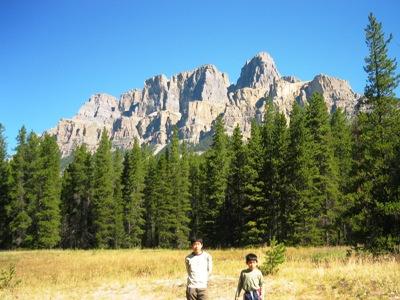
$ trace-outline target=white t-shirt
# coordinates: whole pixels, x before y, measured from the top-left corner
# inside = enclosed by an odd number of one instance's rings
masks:
[[[185,258],[185,263],[187,271],[188,277],[187,284],[189,288],[207,288],[208,279],[212,271],[212,257],[207,253],[203,251],[203,252],[197,255],[192,253]]]

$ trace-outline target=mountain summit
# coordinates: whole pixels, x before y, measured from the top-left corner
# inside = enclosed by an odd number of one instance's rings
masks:
[[[260,52],[243,66],[240,76],[235,87],[236,89],[247,88],[269,88],[270,85],[274,83],[274,81],[279,79],[280,75],[277,69],[274,61],[268,53],[264,52]]]
[[[227,74],[219,71],[214,65],[204,65],[194,70],[177,74],[168,79],[165,75],[158,75],[146,80],[143,89],[130,90],[122,94],[119,99],[107,94],[97,94],[90,97],[73,118],[60,120],[56,127],[47,131],[55,136],[63,156],[69,156],[77,145],[86,144],[93,152],[97,147],[103,127],[109,132],[113,146],[125,149],[132,147],[135,137],[141,143],[152,144],[158,151],[168,143],[174,125],[178,128],[180,138],[192,143],[198,143],[209,133],[214,121],[219,115],[223,117],[228,134],[232,133],[235,126],[239,124],[245,137],[249,137],[252,118],[262,119],[266,100],[271,101],[288,117],[294,101],[306,106],[314,91],[323,94],[329,110],[332,111],[340,107],[349,115],[352,115],[361,96],[353,92],[347,81],[325,75],[316,75],[312,81],[302,81],[292,76],[281,76],[271,56],[265,52],[261,52],[251,59],[242,67],[240,76],[236,84],[230,84]]]

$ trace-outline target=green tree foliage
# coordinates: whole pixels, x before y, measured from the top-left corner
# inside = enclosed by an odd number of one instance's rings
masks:
[[[288,208],[287,219],[287,234],[286,239],[288,243],[296,245],[305,245],[313,243],[315,239],[314,235],[317,229],[316,209],[311,199],[313,166],[312,153],[312,140],[309,130],[306,125],[306,115],[304,110],[296,101],[293,105],[290,117],[290,123],[288,135],[288,148],[286,160],[286,178],[287,182],[286,191],[286,199]]]
[[[117,229],[119,216],[116,215],[118,203],[115,203],[114,198],[114,189],[113,185],[114,181],[113,162],[111,152],[111,145],[105,128],[102,133],[99,146],[94,156],[93,196],[93,222],[95,234],[95,246],[101,248],[114,248],[118,247],[118,242]]]
[[[388,57],[388,46],[392,38],[391,33],[387,40],[385,40],[385,36],[382,29],[382,25],[371,12],[368,17],[369,22],[365,30],[366,38],[366,42],[368,49],[368,55],[365,59],[365,64],[364,69],[368,76],[367,83],[365,89],[365,94],[370,104],[375,105],[376,102],[381,102],[386,100],[386,98],[393,98],[395,95],[394,90],[399,85],[400,75],[396,73],[397,64],[396,59],[392,59]]]
[[[68,248],[89,248],[93,243],[93,238],[91,230],[91,213],[92,187],[91,182],[92,176],[91,155],[87,150],[86,146],[83,145],[76,148],[73,154],[73,159],[64,172],[62,183],[62,214],[63,218],[62,225],[62,246]]]
[[[176,239],[175,233],[176,223],[176,218],[174,214],[175,210],[174,204],[171,200],[171,186],[169,181],[168,160],[168,151],[158,159],[157,170],[155,173],[155,177],[153,191],[153,199],[155,211],[155,245],[164,248],[172,247],[175,243]]]
[[[226,194],[221,216],[222,220],[222,225],[220,230],[222,231],[222,246],[237,246],[242,244],[241,240],[244,227],[244,217],[243,212],[246,188],[246,175],[245,171],[246,157],[245,148],[243,144],[243,137],[239,126],[237,125],[234,130],[231,140],[231,159],[228,171],[228,180]]]
[[[113,165],[113,185],[114,189],[113,194],[113,199],[114,209],[113,207],[114,215],[114,232],[113,234],[115,242],[115,248],[119,248],[123,243],[125,239],[123,219],[123,202],[122,185],[123,163],[123,155],[122,150],[117,149],[112,153]]]
[[[265,219],[264,224],[264,234],[266,239],[276,238],[281,239],[286,235],[283,231],[283,223],[287,212],[285,194],[285,162],[287,147],[287,126],[285,116],[277,111],[272,103],[267,104],[263,132],[264,160],[263,174],[265,199],[264,212]]]
[[[37,183],[39,182],[42,170],[41,159],[41,139],[32,131],[28,136],[27,141],[27,145],[25,155],[25,171],[24,169],[25,177],[24,184],[25,196],[27,204],[27,212],[32,221],[31,225],[28,231],[29,243],[26,244],[26,247],[38,247],[37,241],[38,225],[38,221],[36,217],[36,213],[38,208],[39,202],[39,197],[42,197],[41,192],[40,185]]]
[[[122,179],[123,216],[124,229],[125,233],[125,237],[123,245],[125,247],[137,247],[141,245],[144,230],[143,229],[145,221],[144,218],[144,196],[143,192],[144,188],[145,172],[145,158],[142,152],[138,141],[135,139],[133,149],[125,153],[124,165]]]
[[[189,213],[191,209],[190,200],[190,194],[189,190],[190,186],[189,177],[189,160],[186,145],[184,142],[179,148],[179,143],[177,131],[175,128],[172,140],[171,154],[172,152],[178,153],[177,157],[175,153],[174,161],[178,157],[178,164],[176,170],[174,166],[176,160],[169,168],[175,175],[170,179],[173,179],[171,188],[172,194],[171,196],[175,199],[176,207],[176,212],[175,212],[177,219],[176,236],[175,247],[180,248],[186,248],[188,243],[190,230],[189,226],[190,222]],[[175,146],[177,150],[174,150]]]
[[[214,246],[220,245],[221,241],[221,232],[219,229],[222,221],[221,218],[221,210],[223,206],[227,184],[227,173],[229,162],[227,142],[227,138],[222,117],[219,116],[216,120],[213,129],[213,141],[210,150],[206,152],[205,172],[206,176],[203,183],[204,201],[205,206],[202,210],[204,214],[202,217],[202,232],[206,241]]]
[[[9,188],[10,190],[10,172],[9,165],[7,159],[7,147],[6,140],[4,134],[4,127],[0,122],[0,249],[3,249],[9,247],[10,237],[8,229],[8,225],[10,221],[7,214],[6,208],[10,202]]]
[[[142,242],[145,247],[154,247],[158,246],[157,212],[158,196],[158,191],[157,180],[159,179],[158,172],[158,165],[156,157],[150,156],[144,180],[144,188],[143,192],[144,202],[145,219],[143,240]]]
[[[279,265],[281,265],[285,260],[286,246],[282,243],[278,243],[275,239],[271,239],[273,240],[270,240],[270,249],[266,251],[265,260],[263,264],[261,265],[260,269],[263,275],[271,275],[276,274],[279,270]]]
[[[261,127],[253,119],[251,127],[251,136],[246,146],[245,144],[245,161],[243,173],[244,173],[244,189],[243,212],[242,210],[244,227],[242,232],[241,243],[245,245],[255,245],[263,243],[262,221],[264,213],[264,182],[262,177],[263,167],[263,151],[261,131]]]
[[[355,139],[354,156],[355,164],[353,177],[353,205],[350,215],[352,215],[353,235],[353,241],[364,243],[366,248],[376,253],[388,251],[393,251],[393,245],[400,242],[400,204],[398,180],[398,156],[400,130],[399,129],[399,117],[398,102],[394,97],[394,90],[399,84],[399,75],[395,75],[397,64],[395,60],[389,58],[387,52],[391,36],[385,40],[381,25],[372,14],[369,14],[369,23],[365,30],[366,34],[366,43],[370,54],[364,59],[366,64],[364,68],[368,76],[368,80],[365,89],[368,106],[366,112],[360,112],[357,117],[354,135]]]
[[[350,203],[347,196],[350,191],[350,173],[353,165],[352,158],[352,137],[350,125],[343,111],[340,108],[331,114],[331,125],[332,139],[335,163],[337,165],[338,177],[338,186],[339,192],[337,201],[338,213],[336,227],[337,235],[337,242],[341,244],[345,243],[349,226],[347,219],[345,215]]]
[[[10,202],[6,209],[8,217],[10,221],[8,229],[11,236],[11,247],[26,247],[33,240],[28,231],[32,223],[32,220],[28,213],[28,204],[26,194],[27,167],[26,156],[27,148],[26,135],[26,131],[25,127],[22,127],[19,132],[17,139],[17,146],[15,150],[16,151],[10,163],[11,171],[10,196]]]
[[[205,206],[202,201],[204,199],[202,189],[202,185],[204,173],[202,171],[204,167],[204,156],[202,156],[189,152],[188,158],[189,162],[189,184],[190,202],[191,208],[189,212],[190,224],[189,226],[191,230],[190,233],[191,236],[202,236],[201,229],[201,224],[202,208]]]
[[[314,211],[314,216],[316,224],[314,239],[314,243],[324,243],[328,245],[336,242],[335,224],[338,213],[337,211],[338,205],[337,201],[338,197],[337,172],[337,167],[335,163],[332,142],[332,138],[329,120],[329,115],[327,109],[326,104],[322,95],[318,93],[314,93],[311,98],[309,105],[306,110],[307,118],[307,127],[311,135],[312,141],[312,158],[313,162],[312,183],[312,192],[310,196]]]
[[[47,134],[45,134],[40,144],[39,151],[39,164],[36,184],[38,192],[33,218],[35,226],[34,239],[34,245],[38,248],[52,248],[58,245],[60,238],[60,227],[61,223],[60,206],[61,202],[60,197],[61,189],[60,166],[60,153],[55,138]]]
[[[175,128],[171,140],[171,142],[166,151],[159,159],[155,170],[151,168],[147,180],[150,185],[145,192],[147,205],[146,204],[147,218],[151,220],[146,222],[146,239],[153,245],[165,248],[167,247],[182,248],[187,247],[187,244],[190,230],[189,225],[190,198],[189,189],[189,164],[185,146],[179,147],[178,135]]]

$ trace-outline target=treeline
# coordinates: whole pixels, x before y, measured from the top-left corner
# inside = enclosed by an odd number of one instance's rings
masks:
[[[222,118],[218,117],[212,129],[213,137],[211,147],[200,155],[189,151],[186,143],[179,143],[177,130],[173,132],[169,146],[163,153],[155,156],[136,142],[131,150],[124,152],[117,150],[112,152],[109,137],[104,129],[98,150],[92,154],[83,145],[75,149],[71,163],[61,173],[59,151],[54,138],[46,135],[40,138],[33,133],[27,134],[25,127],[20,130],[14,155],[8,160],[2,126],[0,132],[0,244],[2,249],[25,248],[76,248],[187,247],[189,235],[203,236],[208,246],[219,247],[234,247],[263,244],[273,238],[290,245],[338,245],[359,244],[374,251],[396,251],[400,242],[400,125],[399,101],[393,93],[399,82],[399,76],[395,74],[396,61],[387,57],[387,47],[391,38],[385,40],[381,25],[371,13],[366,31],[366,38],[369,54],[365,60],[365,70],[368,76],[363,109],[349,121],[340,108],[329,114],[323,96],[316,92],[304,109],[294,102],[289,125],[284,115],[277,110],[272,103],[267,103],[263,123],[252,122],[250,139],[244,142],[240,128],[236,127],[231,138],[226,135]]]

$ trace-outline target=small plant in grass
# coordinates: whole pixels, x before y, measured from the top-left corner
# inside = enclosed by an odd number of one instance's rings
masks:
[[[17,280],[16,277],[15,265],[10,265],[8,269],[2,269],[0,272],[0,290],[13,288],[20,284],[21,280]]]
[[[261,265],[260,269],[263,275],[272,275],[277,273],[279,269],[279,265],[281,265],[285,260],[285,256],[286,248],[284,244],[282,243],[277,243],[276,239],[271,239],[273,240],[270,240],[270,249],[266,251],[265,259],[263,264]]]

